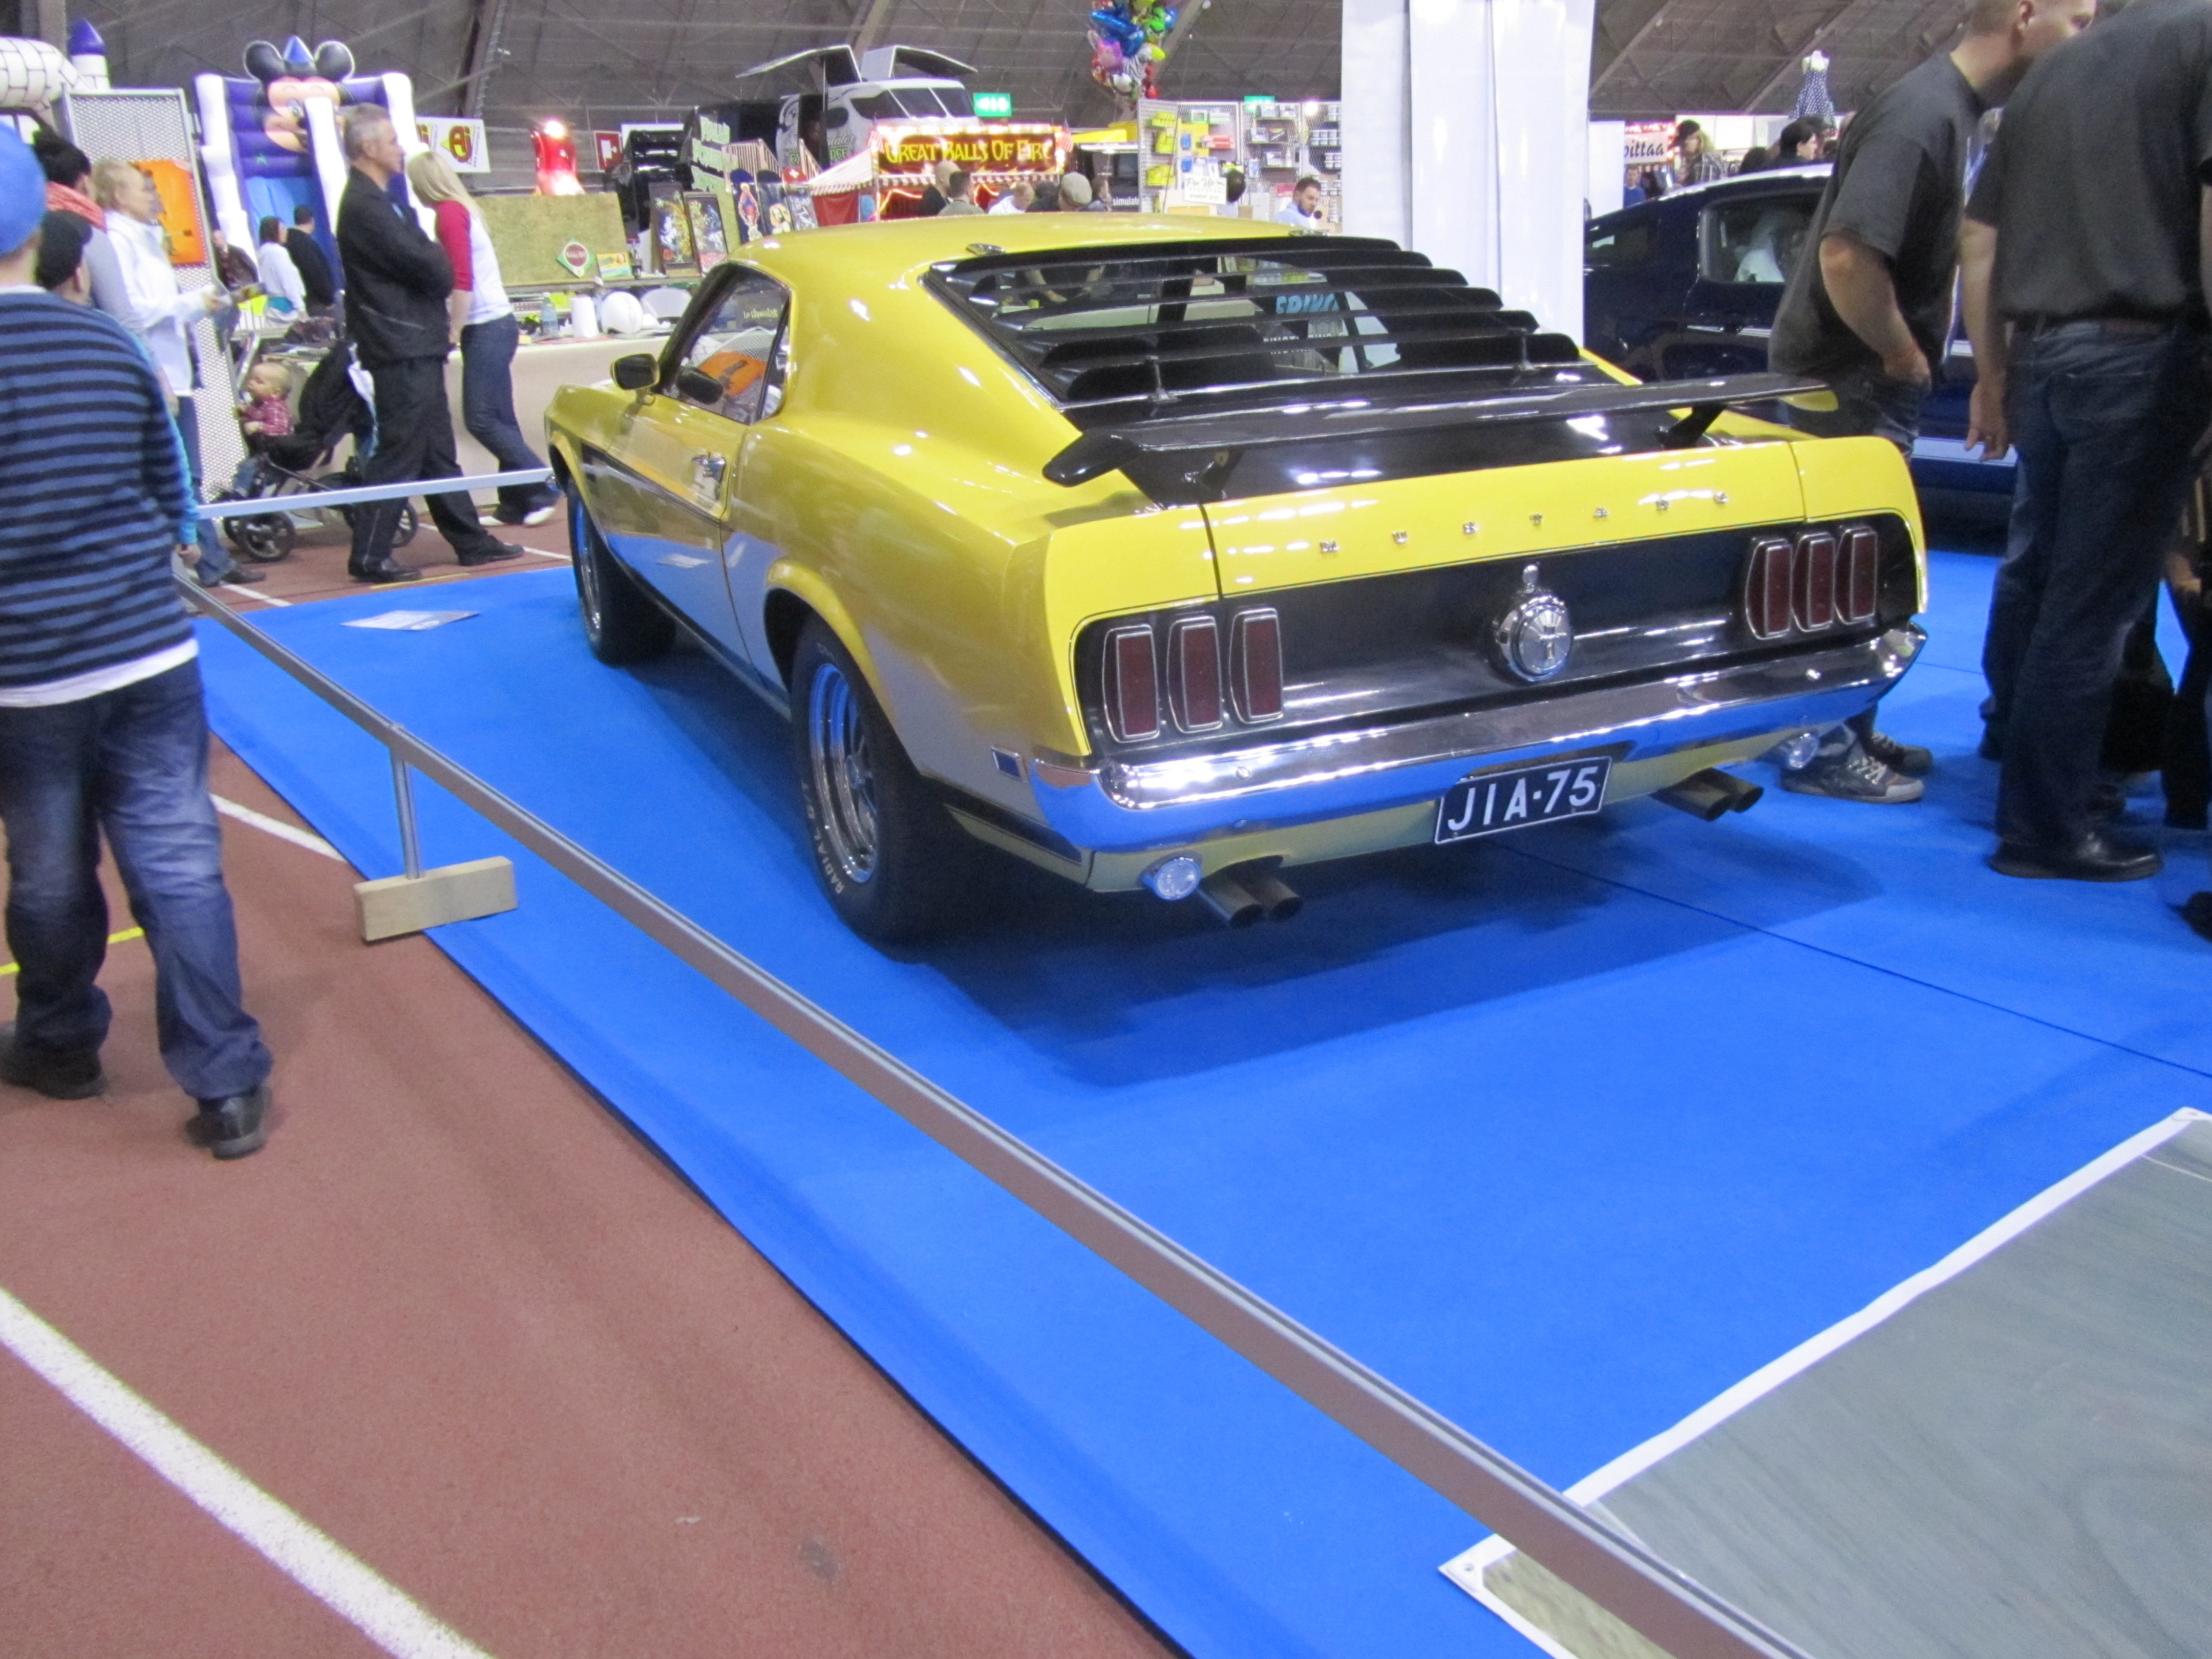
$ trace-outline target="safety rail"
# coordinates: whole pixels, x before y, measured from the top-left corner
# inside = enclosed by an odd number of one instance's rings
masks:
[[[274,512],[349,506],[411,496],[471,493],[480,489],[525,486],[550,482],[554,476],[550,469],[524,469],[509,471],[352,487],[328,490],[310,489],[280,495],[268,495],[199,504],[195,509],[199,519],[210,520],[266,514]]]
[[[963,1102],[427,744],[189,581],[179,581],[186,603],[328,703],[391,751],[409,872],[420,871],[407,772],[418,770],[770,1024],[943,1147],[1583,1595],[1677,1659],[1807,1659],[1799,1650],[1484,1443]]]

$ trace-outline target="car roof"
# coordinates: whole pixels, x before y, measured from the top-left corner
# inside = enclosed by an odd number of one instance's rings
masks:
[[[845,287],[855,292],[902,283],[937,264],[991,252],[1025,252],[1185,240],[1280,239],[1290,232],[1272,222],[1171,215],[1051,212],[902,219],[820,228],[768,238],[732,251],[732,258],[798,283]]]
[[[1664,211],[1669,204],[1723,198],[1729,195],[1759,193],[1776,181],[1796,180],[1825,181],[1832,171],[1832,163],[1822,161],[1790,167],[1768,169],[1675,188],[1657,199],[1632,204],[1590,221],[1595,226],[1628,213]]]

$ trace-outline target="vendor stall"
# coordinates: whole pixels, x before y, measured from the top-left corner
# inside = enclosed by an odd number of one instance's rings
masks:
[[[914,216],[939,162],[948,161],[971,175],[978,204],[988,208],[999,195],[1023,180],[1036,185],[1056,178],[1067,169],[1073,141],[1068,129],[1059,125],[947,120],[878,124],[872,133],[868,148],[808,182],[820,224],[848,223],[871,218]]]

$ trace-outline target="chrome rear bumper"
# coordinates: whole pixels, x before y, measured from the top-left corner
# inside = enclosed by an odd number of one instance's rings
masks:
[[[1086,783],[1063,787],[1037,778],[1035,794],[1051,827],[1080,848],[1121,851],[1187,842],[1220,830],[1314,821],[1432,798],[1468,771],[1568,750],[1607,748],[1625,762],[1771,732],[1826,729],[1871,705],[1904,674],[1925,643],[1925,632],[1910,623],[1868,641],[1650,682],[1565,694],[1507,708],[1464,712],[1181,759],[1096,763]]]

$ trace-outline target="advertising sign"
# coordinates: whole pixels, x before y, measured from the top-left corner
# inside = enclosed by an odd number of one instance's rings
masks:
[[[1010,176],[1045,177],[1065,172],[1071,139],[1066,128],[1044,124],[960,127],[943,125],[923,129],[886,124],[878,125],[872,135],[875,173],[880,179],[925,179],[939,161],[949,161],[961,169],[986,179]]]
[[[1006,118],[1012,117],[1013,111],[1012,94],[1001,92],[979,92],[972,94],[972,109],[976,117],[987,118]]]
[[[459,171],[465,173],[485,173],[490,171],[484,122],[477,118],[418,117],[416,123],[417,137],[424,147],[444,150]]]
[[[592,135],[599,170],[603,173],[612,171],[620,163],[622,150],[622,134],[617,131],[594,131]]]

